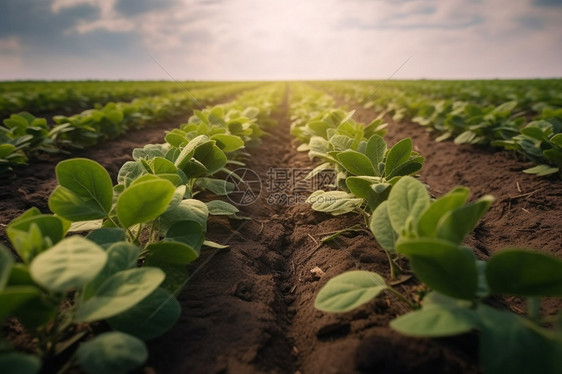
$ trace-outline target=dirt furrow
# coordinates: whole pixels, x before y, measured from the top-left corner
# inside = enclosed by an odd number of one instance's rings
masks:
[[[252,220],[242,222],[211,218],[208,235],[214,240],[231,245],[228,250],[208,251],[191,267],[191,271],[197,271],[179,297],[183,309],[181,320],[170,332],[150,344],[150,366],[162,373],[313,373],[414,372],[469,373],[477,371],[471,344],[453,340],[439,341],[403,337],[388,328],[388,321],[405,310],[405,306],[390,297],[383,297],[352,312],[341,315],[328,314],[317,311],[313,306],[315,294],[328,279],[346,270],[361,269],[377,271],[388,277],[387,261],[369,232],[363,232],[320,246],[318,241],[325,233],[360,223],[360,217],[353,215],[336,217],[312,211],[303,201],[312,190],[293,179],[287,182],[283,173],[301,172],[314,166],[305,154],[296,151],[297,143],[289,136],[289,119],[286,99],[276,118],[279,124],[264,141],[262,147],[250,151],[252,156],[247,165],[263,181],[260,197],[251,204],[240,207]],[[401,285],[405,293],[416,293],[414,284]]]

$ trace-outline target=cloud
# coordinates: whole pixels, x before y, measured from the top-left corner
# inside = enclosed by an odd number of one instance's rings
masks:
[[[119,13],[125,16],[133,16],[145,13],[164,10],[168,9],[180,3],[176,0],[161,0],[157,1],[149,0],[117,0],[115,6],[115,10]]]
[[[168,79],[167,74],[152,60],[151,55],[177,79],[283,79],[386,78],[410,56],[415,55],[398,74],[397,78],[440,78],[562,76],[562,22],[562,7],[554,6],[561,2],[542,0],[450,0],[446,2],[435,0],[354,0],[343,2],[336,0],[289,0],[281,1],[245,0],[167,0],[161,1],[135,0],[56,0],[50,1],[9,0],[0,2],[0,40],[17,41],[19,48],[6,50],[7,56],[14,56],[14,64],[0,71],[0,78],[35,77],[100,77]]]

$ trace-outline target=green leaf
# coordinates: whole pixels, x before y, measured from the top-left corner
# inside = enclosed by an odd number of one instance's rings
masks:
[[[184,199],[178,206],[168,209],[160,218],[160,232],[165,235],[167,231],[175,222],[182,221],[194,221],[198,223],[203,231],[206,231],[206,227],[208,215],[208,209],[204,202],[194,199]]]
[[[116,206],[116,210],[119,221],[124,227],[130,227],[135,224],[148,222],[156,218],[160,215],[165,212],[174,194],[175,188],[173,184],[166,180],[159,179],[147,181],[132,185],[119,196]]]
[[[0,353],[0,372],[4,374],[34,374],[38,373],[41,368],[41,360],[36,356],[30,354],[26,354],[17,352],[8,352],[4,353]]]
[[[145,341],[153,339],[161,335],[170,329],[179,319],[181,312],[181,307],[176,298],[167,291],[158,287],[155,291],[136,305],[123,313],[109,319],[108,322],[113,329],[121,331],[137,337]]]
[[[108,215],[112,205],[113,197],[112,181],[108,173],[101,165],[94,161],[87,159],[77,158],[60,162],[56,168],[57,179],[60,185],[54,190],[49,199],[49,208],[58,215],[70,221],[83,221],[104,218]]]
[[[211,136],[211,139],[216,141],[218,146],[223,152],[227,153],[236,151],[240,149],[244,148],[244,141],[239,137],[234,135],[224,134],[218,134]]]
[[[194,248],[187,244],[177,241],[160,241],[162,242],[151,243],[145,249],[150,253],[146,256],[152,260],[157,260],[160,262],[164,262],[176,265],[186,265],[198,258],[199,254]]]
[[[45,215],[25,214],[14,220],[7,226],[6,231],[14,247],[20,256],[27,264],[34,256],[60,241],[64,236],[64,230],[63,223],[59,217],[49,215]]]
[[[474,228],[482,216],[486,213],[494,199],[491,195],[486,195],[474,202],[454,209],[448,212],[440,219],[436,228],[436,236],[442,239],[448,240],[459,245]]]
[[[356,270],[347,272],[330,279],[318,294],[315,300],[315,307],[320,310],[328,312],[345,312],[353,309],[371,300],[380,294],[384,290],[388,288],[381,276],[376,273]]]
[[[234,215],[239,212],[238,208],[237,208],[231,204],[224,201],[218,200],[214,200],[206,203],[209,210],[209,214],[214,215],[225,215],[230,216]]]
[[[120,374],[127,373],[140,366],[145,362],[148,357],[148,352],[144,343],[136,337],[120,332],[106,332],[81,345],[77,351],[77,358],[80,365],[88,374]]]
[[[543,176],[553,174],[558,172],[560,168],[553,167],[549,165],[543,164],[534,167],[523,170],[524,173],[531,174],[535,174],[539,176]]]
[[[387,199],[390,189],[390,184],[380,183],[380,178],[376,177],[347,177],[345,182],[350,191],[357,197],[359,197],[365,200],[369,209],[373,210],[382,202]],[[380,193],[376,192],[380,189]]]
[[[199,188],[208,190],[219,196],[223,196],[233,192],[235,187],[233,183],[225,181],[225,180],[209,178],[202,177],[197,179],[196,184]]]
[[[139,247],[131,243],[122,241],[113,243],[107,248],[107,261],[104,267],[98,275],[83,288],[82,296],[84,300],[88,299],[95,294],[95,293],[111,275],[123,270],[134,268],[137,266],[138,258],[140,251]]]
[[[364,176],[372,176],[376,175],[371,164],[371,162],[368,157],[363,154],[356,151],[350,150],[349,150],[338,153],[336,156],[338,160],[347,171],[355,175]]]
[[[396,252],[395,245],[398,236],[393,228],[388,214],[387,201],[385,201],[378,206],[371,217],[369,227],[376,239],[383,249],[392,253]]]
[[[327,191],[327,192],[319,190],[314,192],[307,198],[306,202],[312,204],[311,208],[317,211],[328,212],[334,215],[344,214],[352,211],[361,206],[363,199],[359,198],[355,198],[353,194],[350,194],[343,191]]]
[[[443,240],[428,238],[420,238],[416,239],[407,239],[399,240],[396,245],[396,251],[409,257],[411,266],[417,277],[431,288],[444,294],[452,297],[470,300],[474,298],[477,289],[478,279],[476,265],[473,257],[469,256],[452,243]]]
[[[494,293],[532,297],[530,296],[553,296],[558,297],[562,296],[562,260],[550,255],[534,251],[519,249],[507,249],[497,253],[492,256],[486,268],[486,275],[489,286]]]
[[[397,167],[406,162],[409,158],[412,152],[412,140],[409,138],[405,138],[395,144],[388,152],[385,163],[385,175],[387,176],[391,174]]]
[[[105,319],[119,314],[134,306],[154,291],[164,279],[165,275],[163,271],[157,268],[148,267],[119,271],[111,276],[100,286],[92,297],[80,305],[74,317],[76,322],[88,322]]]
[[[510,312],[500,311],[480,303],[478,313],[483,323],[481,328],[479,350],[479,357],[483,370],[487,373],[493,374],[514,373],[518,374],[535,373],[559,373],[562,363],[562,340],[559,335],[544,329]]]
[[[7,248],[0,244],[0,291],[5,288],[8,282],[10,275],[13,262],[13,258],[11,254]]]
[[[411,175],[422,169],[423,164],[424,163],[411,160],[410,160],[396,167],[390,174],[386,175],[386,178],[390,179],[391,178],[398,176],[402,176]]]
[[[374,135],[370,137],[367,143],[365,155],[370,159],[372,167],[374,171],[376,176],[380,176],[378,168],[379,163],[383,162],[385,153],[386,153],[387,147],[386,143],[382,137],[378,135]]]
[[[145,261],[144,266],[150,266],[157,267],[165,273],[165,277],[164,281],[160,284],[160,288],[162,288],[175,295],[177,295],[182,288],[187,282],[189,275],[185,265],[175,265],[165,261],[161,261],[152,257],[153,256],[148,256]]]
[[[403,334],[418,337],[442,337],[456,335],[471,331],[479,326],[479,321],[475,311],[467,308],[440,305],[436,306],[424,307],[420,310],[410,312],[395,319],[390,322],[390,327]]]
[[[34,298],[40,297],[42,291],[38,288],[33,286],[9,286],[0,291],[0,322],[3,322],[5,318],[11,315],[22,305]]]
[[[429,195],[425,186],[417,180],[408,176],[403,176],[393,187],[388,198],[388,215],[395,231],[399,234],[401,234],[408,218],[417,219],[430,203]]]
[[[418,235],[431,237],[435,236],[438,223],[443,216],[449,212],[463,205],[468,198],[469,194],[468,188],[460,187],[454,189],[430,204],[430,206],[423,212],[418,221],[417,227]]]
[[[35,282],[48,290],[56,292],[64,292],[77,287],[80,287],[94,278],[103,268],[107,260],[107,255],[105,251],[93,242],[78,236],[73,236],[63,240],[53,247],[35,257],[30,266],[30,273]]]
[[[125,230],[118,228],[104,228],[106,227],[94,230],[87,235],[86,239],[90,240],[97,244],[103,248],[107,248],[114,243],[126,240]]]

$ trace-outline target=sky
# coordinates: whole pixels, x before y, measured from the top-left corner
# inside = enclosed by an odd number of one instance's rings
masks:
[[[562,0],[199,0],[0,0],[0,80],[31,79],[128,79],[225,80],[369,79],[421,79],[524,78],[562,77]]]

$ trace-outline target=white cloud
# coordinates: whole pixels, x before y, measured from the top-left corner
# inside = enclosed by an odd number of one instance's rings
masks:
[[[561,7],[538,7],[529,0],[502,0],[480,1],[465,0],[355,1],[320,0],[310,1],[295,0],[277,1],[262,0],[206,1],[184,0],[180,3],[167,2],[156,9],[134,12],[127,16],[116,10],[117,0],[55,0],[51,7],[54,13],[81,4],[90,4],[100,9],[99,19],[79,20],[68,32],[86,35],[102,30],[118,33],[136,33],[140,38],[145,60],[120,61],[127,68],[121,72],[102,70],[97,71],[100,78],[122,74],[122,78],[169,78],[150,58],[150,53],[177,79],[280,79],[387,78],[410,56],[414,55],[395,78],[450,78],[562,76],[562,16]],[[96,71],[95,64],[87,64]]]

